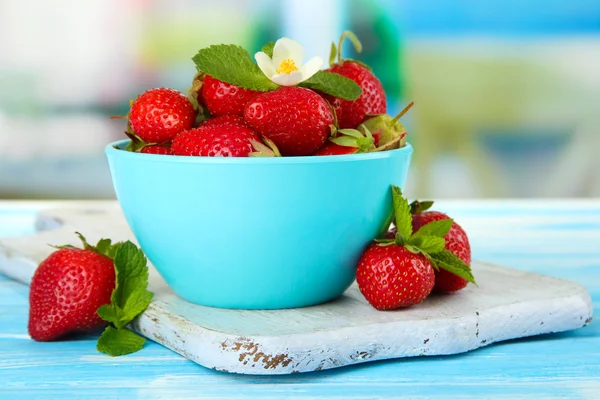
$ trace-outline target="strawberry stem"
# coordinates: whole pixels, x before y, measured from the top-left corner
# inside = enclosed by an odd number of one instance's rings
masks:
[[[411,109],[414,104],[414,101],[413,101],[405,107],[391,122],[390,125],[392,125],[394,124]]]
[[[353,32],[349,31],[344,31],[341,36],[338,44],[337,53],[338,62],[342,62],[342,55],[341,57],[343,43],[346,38],[349,38],[352,42],[357,53],[361,53],[362,51],[362,45],[361,43]]]

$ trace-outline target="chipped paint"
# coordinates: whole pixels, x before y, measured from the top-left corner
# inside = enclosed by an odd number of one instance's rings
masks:
[[[241,337],[231,343],[227,341],[221,343],[220,346],[222,350],[238,353],[238,361],[244,365],[248,365],[252,361],[251,367],[256,367],[256,363],[261,363],[264,369],[274,369],[280,366],[287,367],[292,361],[292,360],[287,353],[272,354],[268,354],[261,350],[261,346],[250,339]]]

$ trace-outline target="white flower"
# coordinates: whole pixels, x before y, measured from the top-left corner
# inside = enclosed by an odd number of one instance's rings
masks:
[[[281,86],[293,86],[308,79],[318,72],[323,64],[323,60],[319,57],[314,57],[302,66],[304,49],[298,42],[285,37],[278,40],[274,45],[272,58],[262,51],[255,54],[255,58],[260,69],[270,80]]]

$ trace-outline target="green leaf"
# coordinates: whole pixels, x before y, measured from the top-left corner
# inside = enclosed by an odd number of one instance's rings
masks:
[[[434,236],[440,238],[444,238],[452,227],[453,221],[452,219],[444,219],[446,220],[433,221],[427,224],[422,226],[418,231],[414,233],[413,237]]]
[[[359,98],[362,93],[362,89],[352,80],[341,75],[321,70],[307,80],[300,83],[299,86],[322,92],[340,98],[353,101]]]
[[[402,235],[405,239],[409,239],[412,235],[412,217],[410,213],[410,207],[408,202],[406,198],[404,198],[401,190],[399,187],[392,185],[392,189],[393,207],[395,214],[395,223],[398,233],[398,234]]]
[[[414,236],[409,240],[409,244],[416,247],[426,254],[435,253],[439,252],[444,250],[445,244],[445,240],[442,238],[434,236]]]
[[[335,63],[335,59],[337,52],[337,48],[334,42],[332,42],[329,59],[329,65],[333,65]]]
[[[104,331],[98,341],[96,350],[114,357],[133,353],[139,351],[143,346],[145,342],[144,338],[131,331],[124,329],[116,329],[109,325]]]
[[[476,284],[475,279],[473,275],[470,267],[448,250],[443,250],[440,252],[430,254],[432,262],[439,268],[444,269],[472,283]]]
[[[193,57],[197,70],[205,73],[219,80],[247,89],[264,92],[277,89],[279,86],[267,78],[257,65],[253,62],[248,51],[237,45],[222,45],[215,45],[202,49]]]
[[[141,288],[146,289],[148,281],[148,275],[147,260],[142,250],[130,241],[127,241],[120,246],[116,253],[114,261],[116,272],[116,277],[117,285],[111,296],[112,305],[124,308],[128,297],[135,291]]]
[[[106,304],[104,305],[103,305],[97,310],[97,314],[105,321],[115,324],[118,322],[118,318],[119,318],[114,308],[111,304]]]
[[[128,324],[130,322],[140,314],[147,308],[151,301],[153,297],[153,293],[148,291],[144,288],[139,288],[129,295],[123,308],[123,314],[120,319]]]
[[[273,42],[268,42],[262,47],[261,51],[268,55],[268,56],[272,58],[273,56],[273,51],[275,43]]]

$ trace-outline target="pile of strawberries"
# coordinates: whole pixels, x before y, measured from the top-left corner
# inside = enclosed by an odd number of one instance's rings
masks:
[[[360,259],[357,269],[356,278],[360,291],[372,306],[380,310],[391,310],[421,303],[434,291],[444,293],[455,292],[465,288],[469,282],[475,283],[471,268],[471,250],[467,235],[460,225],[443,212],[427,211],[434,203],[430,201],[424,202],[416,201],[410,204],[403,196],[400,188],[392,186],[392,199],[395,220],[393,228],[367,248]]]
[[[322,72],[339,75],[358,85],[360,95],[352,100],[337,97],[319,90],[318,84],[311,87],[266,85],[264,91],[252,90],[232,83],[236,77],[225,74],[225,80],[215,78],[197,65],[198,71],[187,96],[173,89],[162,88],[147,90],[131,103],[126,134],[131,140],[128,150],[144,153],[185,156],[218,156],[231,157],[337,155],[387,150],[404,146],[406,131],[398,120],[411,107],[412,103],[395,118],[385,114],[387,106],[386,97],[382,84],[369,67],[360,62],[342,58],[339,50],[336,62],[332,51],[329,68]],[[340,49],[345,37],[349,35],[359,50],[361,45],[351,33],[345,32],[340,41]]]

